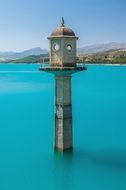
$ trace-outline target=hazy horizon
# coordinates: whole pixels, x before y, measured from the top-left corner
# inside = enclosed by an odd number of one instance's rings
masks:
[[[10,50],[0,51],[0,53],[20,53],[24,51],[35,49],[39,48],[43,50],[49,51],[49,46],[48,48],[34,47],[30,47],[30,48],[19,50],[15,51],[17,50]],[[102,43],[92,44],[88,44],[81,47],[78,47],[78,49],[82,49],[88,47],[89,47],[93,46],[91,47],[96,46],[105,45],[114,43],[125,44],[126,44],[126,42],[105,42],[107,43]]]

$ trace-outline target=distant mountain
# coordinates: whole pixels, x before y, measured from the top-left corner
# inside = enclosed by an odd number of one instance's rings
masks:
[[[42,49],[38,47],[36,48],[34,48],[20,52],[0,52],[0,62],[4,62],[8,61],[7,62],[16,60],[21,59],[21,60],[18,61],[23,61],[22,59],[28,57],[26,60],[29,60],[29,63],[31,59],[32,61],[32,57],[29,58],[29,56],[34,56],[47,55],[48,53],[49,52],[45,49]],[[78,48],[78,55],[89,55],[93,54],[100,53],[112,50],[125,49],[126,47],[126,43],[119,43],[113,42],[111,43],[101,44],[86,46],[82,48]],[[37,62],[38,57],[37,59],[36,56],[34,60],[37,60],[34,62]]]
[[[94,54],[95,53],[102,52],[110,50],[114,49],[112,50],[126,48],[126,43],[120,43],[112,42],[110,43],[102,44],[92,45],[86,46],[82,48],[78,48],[78,54]]]
[[[43,62],[43,58],[44,56],[44,61],[48,63],[49,61],[49,55],[47,54],[42,54],[40,55],[32,55],[22,58],[14,60],[11,60],[11,63],[42,63]]]
[[[0,60],[6,60],[17,59],[22,58],[28,56],[34,55],[47,54],[48,53],[46,49],[42,49],[38,47],[36,48],[34,48],[20,52],[0,52]]]

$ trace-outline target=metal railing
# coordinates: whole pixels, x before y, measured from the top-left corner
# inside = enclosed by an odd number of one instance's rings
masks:
[[[49,65],[50,59],[49,57],[40,57],[40,67],[44,67]]]
[[[49,67],[50,57],[40,57],[40,66],[41,68],[45,67]],[[83,67],[85,65],[82,59],[81,61],[77,56],[76,59],[77,65],[75,66],[79,67]],[[58,66],[58,65],[57,64],[57,66]]]

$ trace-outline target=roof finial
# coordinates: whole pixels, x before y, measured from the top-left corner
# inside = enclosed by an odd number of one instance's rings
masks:
[[[65,25],[64,18],[62,17],[61,23],[61,27],[64,27]]]

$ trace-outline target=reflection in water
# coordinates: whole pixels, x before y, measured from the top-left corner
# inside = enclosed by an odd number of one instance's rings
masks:
[[[101,189],[104,183],[104,189],[108,188],[109,184],[113,184],[113,183],[118,186],[118,180],[122,181],[121,188],[125,186],[124,182],[124,178],[122,178],[126,174],[126,150],[116,149],[109,149],[111,148],[106,149],[92,150],[87,150],[75,148],[72,152],[66,152],[62,154],[62,153],[58,152],[54,152],[54,161],[53,159],[54,167],[54,179],[53,184],[56,189],[59,187],[64,187],[64,189],[72,189],[77,190],[78,186],[87,189],[91,189],[95,188],[96,189],[101,187]],[[104,181],[99,183],[99,179],[102,179],[103,177]],[[111,174],[115,178],[111,179]]]
[[[73,155],[73,151],[65,151],[64,153],[56,151],[54,151],[54,161],[53,159],[54,165],[54,182],[53,180],[54,189],[58,189],[59,187],[63,188],[62,187],[65,189],[69,189],[68,190],[73,188],[74,178],[74,172]]]

